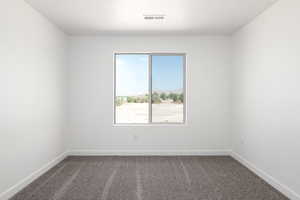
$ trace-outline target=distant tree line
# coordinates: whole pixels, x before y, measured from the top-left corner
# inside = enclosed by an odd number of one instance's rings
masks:
[[[179,104],[184,102],[184,97],[183,93],[177,94],[179,93],[169,93],[169,94],[162,92],[164,93],[161,93],[153,92],[152,97],[152,103],[154,104],[158,104],[164,102],[162,101],[166,101],[170,100],[174,103],[178,103]],[[148,95],[144,95],[146,96],[127,96],[117,97],[116,100],[116,105],[119,106],[125,103],[148,103],[149,98]]]
[[[175,93],[171,93],[167,94],[163,92],[164,93],[159,94],[156,92],[154,92],[152,96],[152,103],[161,103],[162,101],[171,100],[172,100],[173,103],[183,103],[184,99],[183,93],[179,94]]]
[[[117,97],[116,100],[116,106],[120,106],[125,103],[148,103],[148,95],[144,95],[146,96],[138,96],[140,97],[134,96],[125,96]]]

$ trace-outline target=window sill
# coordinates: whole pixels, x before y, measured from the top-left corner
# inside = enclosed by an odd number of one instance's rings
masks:
[[[185,122],[186,123],[150,123],[152,124],[148,123],[144,123],[134,124],[133,123],[127,124],[126,123],[120,124],[113,124],[113,127],[162,127],[179,126],[185,126],[189,125]]]

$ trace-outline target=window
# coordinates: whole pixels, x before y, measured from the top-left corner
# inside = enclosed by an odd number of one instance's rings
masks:
[[[185,123],[185,112],[186,108],[185,91],[185,54],[153,54],[141,53],[133,54],[120,53],[113,55],[115,56],[114,75],[115,86],[114,91],[114,124],[181,124]]]

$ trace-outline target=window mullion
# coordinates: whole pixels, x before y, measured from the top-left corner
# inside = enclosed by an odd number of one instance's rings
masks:
[[[150,53],[148,56],[148,62],[149,67],[148,69],[149,73],[148,75],[149,83],[148,100],[149,98],[148,104],[149,109],[148,113],[149,115],[148,117],[149,123],[152,123],[152,56]]]

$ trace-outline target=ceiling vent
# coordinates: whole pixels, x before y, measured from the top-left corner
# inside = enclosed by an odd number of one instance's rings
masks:
[[[145,20],[161,20],[165,19],[165,15],[143,15]]]

